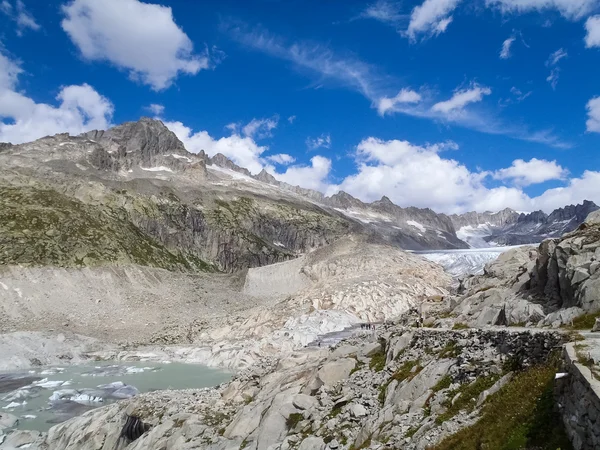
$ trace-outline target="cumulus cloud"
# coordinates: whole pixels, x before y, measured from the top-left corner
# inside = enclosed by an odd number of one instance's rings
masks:
[[[585,43],[587,48],[600,47],[600,15],[596,15],[587,19],[585,27],[586,31]]]
[[[520,186],[526,186],[541,183],[552,180],[563,180],[568,174],[568,170],[558,165],[556,161],[541,160],[533,157],[531,160],[527,162],[521,159],[514,160],[512,165],[508,168],[501,169],[493,173],[494,178],[500,180],[509,180]]]
[[[77,47],[85,59],[92,61],[107,61],[124,70],[128,71],[131,78],[151,86],[155,90],[162,90],[168,88],[179,74],[195,75],[201,70],[213,67],[213,62],[207,53],[200,55],[194,53],[192,41],[174,21],[171,8],[154,4],[144,3],[137,0],[105,0],[101,2],[94,0],[74,0],[62,8],[65,16],[61,24],[63,29]]]
[[[509,59],[511,56],[511,48],[516,39],[513,35],[503,42],[502,48],[500,52],[500,58],[503,59]]]
[[[281,165],[289,165],[295,162],[296,158],[288,154],[276,154],[274,155],[268,156],[266,159],[271,162]]]
[[[193,153],[199,153],[202,149],[210,156],[220,153],[226,156],[238,165],[247,169],[252,173],[256,174],[262,170],[264,166],[261,156],[264,152],[268,150],[268,146],[263,146],[259,145],[250,137],[234,133],[230,136],[218,138],[214,138],[206,131],[201,131],[195,132],[181,122],[177,121],[173,121],[164,123],[184,144],[187,150]]]
[[[593,132],[600,133],[600,97],[595,97],[588,102],[587,107],[588,119],[586,123],[588,132]]]
[[[322,156],[314,156],[310,161],[310,165],[296,165],[288,167],[284,173],[277,173],[271,168],[268,169],[275,178],[279,180],[295,186],[300,186],[304,188],[311,189],[323,192],[327,191],[328,187],[327,179],[331,169],[331,160]]]
[[[329,149],[331,146],[331,138],[329,134],[323,134],[316,138],[307,138],[306,143],[308,150],[314,150],[318,148],[324,148]]]
[[[598,0],[486,0],[486,5],[500,8],[504,13],[524,13],[532,11],[541,11],[553,9],[558,11],[561,15],[570,20],[578,20],[590,13],[598,6]]]
[[[432,111],[446,114],[459,111],[469,104],[482,101],[483,97],[492,93],[491,88],[479,86],[474,84],[471,88],[456,91],[453,96],[449,100],[433,104]]]
[[[495,211],[510,207],[516,210],[527,211],[541,209],[548,212],[568,204],[579,203],[586,199],[600,202],[600,172],[585,172],[582,177],[565,180],[567,171],[555,162],[533,159],[527,162],[520,160],[514,161],[511,167],[494,172],[484,171],[471,171],[464,165],[439,152],[447,147],[449,143],[419,146],[406,141],[396,140],[386,141],[371,137],[360,142],[357,147],[356,157],[357,171],[338,184],[329,186],[326,192],[331,195],[341,189],[365,201],[375,201],[385,195],[401,206],[428,207],[440,212],[457,213],[474,210],[481,211],[490,210]],[[544,182],[550,180],[564,180],[566,186],[548,190],[538,197],[530,197],[521,189],[525,185]],[[487,187],[489,177],[510,182],[512,186]],[[454,143],[450,148],[457,148]]]
[[[447,27],[453,21],[452,13],[462,0],[425,0],[422,4],[415,7],[412,12],[410,22],[406,33],[411,40],[415,40],[420,35],[438,35],[446,31]]]
[[[113,112],[113,107],[112,103],[87,84],[66,86],[61,89],[56,98],[58,106],[35,102],[32,98],[27,97],[25,93],[17,89],[19,75],[23,72],[18,63],[0,53],[0,120],[8,119],[9,123],[0,122],[0,141],[16,143],[29,142],[44,136],[65,132],[77,134],[93,129],[107,129],[110,125]]]
[[[162,105],[158,104],[151,104],[144,108],[149,111],[156,116],[161,116],[166,108]]]
[[[25,5],[22,0],[16,0],[14,8],[8,0],[3,0],[0,4],[0,12],[2,12],[8,16],[16,23],[17,27],[16,32],[18,36],[22,36],[26,30],[30,30],[37,31],[41,29],[41,26],[37,23],[35,19],[27,10]]]
[[[422,99],[421,95],[413,90],[407,89],[402,89],[396,96],[392,98],[384,97],[379,100],[377,104],[377,108],[380,115],[383,116],[389,111],[393,111],[395,106],[399,104],[412,103],[419,103]]]

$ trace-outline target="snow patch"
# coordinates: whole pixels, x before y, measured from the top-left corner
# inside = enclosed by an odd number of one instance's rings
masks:
[[[177,159],[184,160],[185,160],[190,163],[192,162],[191,158],[188,158],[190,157],[174,154],[169,155]]]
[[[234,171],[230,169],[223,168],[215,165],[206,166],[208,170],[219,172],[227,175],[234,179],[247,181],[253,183],[259,183],[258,181],[244,174]]]
[[[161,171],[172,172],[174,171],[169,168],[164,166],[156,166],[158,167],[145,168],[141,167],[141,169],[145,171],[157,172]]]
[[[409,220],[405,222],[407,223],[407,224],[418,229],[422,232],[425,232],[426,230],[426,229],[423,225],[418,222],[411,220]]]
[[[351,209],[347,209],[335,208],[335,210],[349,217],[360,221],[364,223],[383,222],[389,222],[391,221],[390,217],[377,213],[363,210]]]

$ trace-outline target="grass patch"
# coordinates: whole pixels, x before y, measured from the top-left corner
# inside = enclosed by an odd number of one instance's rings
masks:
[[[370,361],[369,364],[369,368],[372,370],[376,372],[382,371],[385,367],[386,361],[386,356],[385,352],[381,351],[372,356]]]
[[[568,343],[569,342],[574,342],[581,341],[585,340],[585,337],[579,333],[580,332],[573,330],[571,330],[566,333],[565,334]]]
[[[493,386],[495,382],[499,380],[500,376],[495,374],[485,377],[480,377],[470,384],[464,384],[448,393],[448,399],[444,402],[443,406],[447,408],[447,411],[436,418],[436,423],[440,424],[452,418],[462,410],[469,411],[473,411],[480,393]],[[452,399],[458,394],[460,395],[452,405]]]
[[[452,383],[452,379],[450,375],[446,375],[440,379],[432,389],[434,393],[448,388]]]
[[[476,450],[480,449],[513,450],[529,448],[570,450],[572,447],[564,431],[560,416],[554,412],[553,385],[554,375],[557,369],[557,363],[549,363],[542,366],[536,366],[518,374],[502,389],[488,398],[483,408],[481,419],[473,425],[459,431],[432,448],[432,450]]]
[[[420,426],[416,426],[412,427],[406,432],[404,436],[410,438],[412,438],[420,428]]]
[[[365,364],[362,362],[358,360],[356,360],[356,364],[354,368],[351,371],[349,375],[351,375],[356,372],[360,370],[364,367]]]
[[[462,347],[458,345],[457,341],[452,340],[447,343],[438,353],[439,358],[454,358],[460,355],[462,351]]]
[[[460,330],[469,329],[470,327],[466,324],[458,322],[457,324],[456,322],[452,328],[454,330]]]
[[[390,380],[396,380],[399,382],[406,380],[412,380],[423,368],[420,364],[420,360],[415,360],[413,361],[406,361],[392,376]]]
[[[574,330],[591,330],[595,324],[596,318],[600,318],[600,311],[595,313],[585,314],[574,319],[573,320],[571,325],[566,327],[566,328]]]
[[[286,420],[286,425],[288,429],[289,430],[293,430],[297,426],[299,422],[303,420],[303,415],[299,413],[293,413],[289,415],[289,416]]]

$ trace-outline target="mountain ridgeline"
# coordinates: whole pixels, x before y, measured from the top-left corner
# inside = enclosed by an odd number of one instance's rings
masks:
[[[61,134],[18,145],[0,144],[0,265],[46,265],[60,267],[134,264],[180,271],[234,271],[288,260],[352,234],[368,236],[371,240],[391,243],[405,249],[415,250],[468,248],[468,244],[456,235],[460,228],[487,226],[490,232],[486,240],[500,244],[538,242],[576,228],[597,206],[590,202],[557,210],[549,215],[539,212],[520,214],[508,209],[497,213],[470,213],[459,216],[449,216],[426,209],[398,207],[386,197],[372,203],[365,203],[344,192],[328,197],[319,192],[281,182],[266,171],[253,175],[221,154],[210,157],[203,152],[196,154],[188,152],[182,142],[160,121],[144,118],[105,130],[95,130],[76,136]]]

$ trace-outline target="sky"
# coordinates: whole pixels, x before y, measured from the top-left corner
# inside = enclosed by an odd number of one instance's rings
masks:
[[[509,207],[519,211],[550,210],[587,199],[600,203],[600,0],[392,0],[328,2],[308,0],[64,0],[0,0],[0,142],[22,143],[65,131],[74,135],[92,129],[103,129],[145,116],[161,119],[183,142],[190,152],[222,153],[255,174],[264,169],[280,180],[333,195],[341,189],[368,203],[386,196],[400,206],[427,207],[439,212],[494,211]]]

